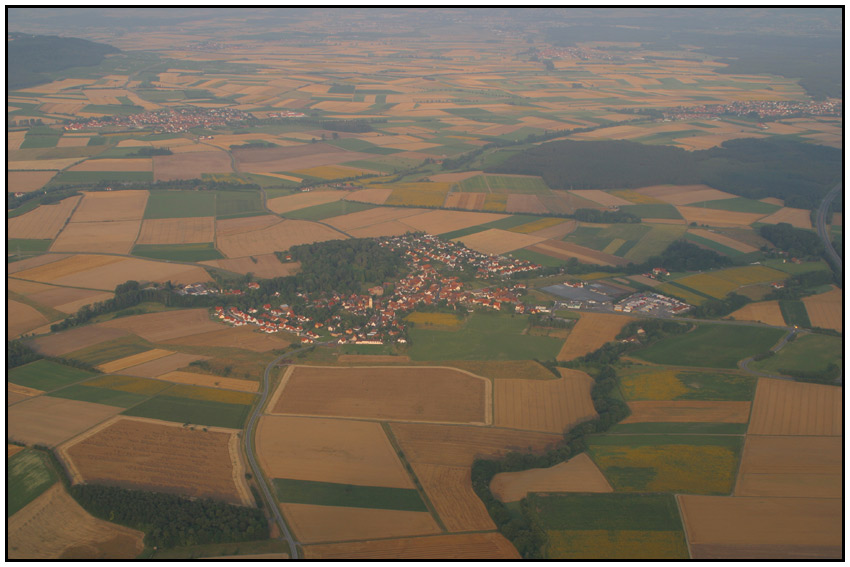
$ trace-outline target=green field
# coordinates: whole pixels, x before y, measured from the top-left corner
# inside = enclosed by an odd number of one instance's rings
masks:
[[[291,211],[281,214],[286,218],[317,221],[332,217],[361,211],[375,208],[375,205],[343,200],[340,200],[332,202],[308,207],[294,211]]]
[[[215,210],[215,214],[217,218],[234,218],[242,216],[249,216],[253,214],[260,214],[266,212],[263,206],[262,197],[260,193],[256,191],[216,191]]]
[[[812,262],[804,262],[797,264],[790,262],[784,262],[780,259],[768,259],[762,261],[762,264],[769,267],[786,273],[792,275],[814,271],[826,271],[830,270],[828,264],[823,260],[819,260]]]
[[[673,242],[678,239],[685,233],[686,227],[683,225],[648,224],[643,226],[649,226],[652,230],[646,234],[634,245],[623,253],[618,249],[618,255],[622,254],[623,257],[636,263],[642,262],[654,255],[658,255]]]
[[[7,519],[13,515],[40,495],[57,481],[58,477],[47,457],[42,452],[29,449],[25,449],[7,460],[6,491]]]
[[[129,335],[107,341],[66,354],[65,357],[80,361],[95,366],[106,362],[116,360],[151,349],[150,345],[135,335]]]
[[[103,171],[63,171],[51,180],[50,185],[73,184],[94,184],[102,182],[110,182],[114,183],[127,182],[153,182],[152,172],[146,171],[115,172]]]
[[[630,213],[641,218],[676,219],[682,218],[678,211],[673,205],[665,204],[641,204],[639,205],[631,205],[621,206],[620,210],[624,212]]]
[[[743,437],[736,435],[619,435],[607,434],[587,437],[588,453],[600,468],[616,492],[669,492],[699,494],[730,494],[734,486],[738,464],[738,456],[743,445]]]
[[[648,233],[653,229],[650,225],[638,224],[613,224],[607,227],[581,226],[562,240],[622,257],[628,252]],[[612,248],[610,251],[605,248]]]
[[[588,494],[550,493],[546,494],[534,494],[530,502],[536,506],[542,524],[545,529],[572,530],[635,530],[682,531],[682,526],[674,496],[666,494],[624,494],[610,493]]]
[[[755,377],[732,373],[722,372],[711,373],[656,366],[635,365],[617,369],[620,380],[620,389],[625,400],[632,401],[696,400],[711,401],[751,401],[754,397],[757,381]]]
[[[250,411],[250,406],[184,398],[180,398],[161,395],[144,402],[122,413],[126,415],[150,418],[173,422],[241,429]]]
[[[427,508],[416,489],[364,486],[300,480],[274,478],[273,482],[280,502],[332,506],[427,512]]]
[[[748,427],[748,423],[713,423],[691,422],[646,422],[640,423],[616,424],[607,431],[612,434],[683,434],[732,435],[742,435],[746,433]]]
[[[775,355],[760,361],[752,362],[751,367],[760,371],[772,373],[780,373],[784,370],[811,371],[817,371],[825,369],[830,362],[840,367],[843,367],[843,342],[842,337],[816,334],[805,334],[788,343]]]
[[[515,250],[509,253],[510,257],[529,261],[543,266],[552,267],[561,266],[566,264],[566,260],[561,260],[544,254],[524,249],[518,249],[520,250]]]
[[[540,177],[520,177],[497,175],[478,175],[462,181],[458,184],[457,190],[461,192],[505,193],[528,194],[544,194],[549,193],[549,189]]]
[[[220,259],[225,257],[214,247],[212,242],[208,243],[202,243],[159,245],[136,245],[132,250],[132,255],[154,259],[171,260],[181,262],[198,262],[202,261]]]
[[[172,387],[172,383],[159,380],[126,376],[112,375],[101,375],[85,382],[81,385],[88,387],[94,387],[137,394],[141,394],[145,397],[156,394],[167,388]]]
[[[151,191],[143,218],[148,219],[202,217],[208,217],[215,216],[216,205],[215,193],[204,191]]]
[[[35,133],[34,129],[29,131],[21,144],[20,149],[43,148],[51,148],[55,147],[61,137],[61,133],[53,131],[42,133],[41,132]]]
[[[799,300],[779,300],[779,306],[786,324],[809,328],[812,327],[805,304]]]
[[[701,236],[690,233],[685,233],[685,239],[701,246],[715,251],[729,257],[736,257],[742,255],[743,253],[724,245]]]
[[[91,372],[67,366],[46,360],[38,360],[9,370],[7,374],[7,381],[18,385],[45,391],[48,391],[77,382],[95,375]]]
[[[736,368],[739,360],[767,351],[778,342],[784,334],[784,330],[746,326],[705,324],[688,333],[664,339],[647,348],[636,351],[632,356],[657,364],[680,366],[719,368]]]
[[[46,239],[7,239],[7,250],[9,254],[20,253],[46,252],[52,243],[52,240]]]
[[[780,206],[756,200],[749,199],[741,197],[732,198],[693,203],[689,204],[688,207],[698,207],[736,212],[770,214],[780,209]]]
[[[478,312],[468,318],[465,326],[456,332],[415,328],[410,330],[411,345],[408,353],[412,360],[514,360],[532,359],[549,360],[554,358],[563,344],[563,339],[530,336],[523,333],[529,323],[527,317],[504,315],[496,313]]]
[[[92,386],[80,385],[74,385],[48,394],[53,397],[96,403],[125,408],[135,405],[145,400],[149,396],[122,391]]]

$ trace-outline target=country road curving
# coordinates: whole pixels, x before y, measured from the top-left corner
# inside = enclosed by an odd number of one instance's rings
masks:
[[[816,225],[817,231],[823,242],[827,253],[836,265],[838,273],[843,273],[843,269],[842,260],[835,250],[829,237],[826,224],[826,219],[830,206],[832,202],[843,186],[843,183],[838,183],[826,196],[822,201],[818,209],[817,214]]]

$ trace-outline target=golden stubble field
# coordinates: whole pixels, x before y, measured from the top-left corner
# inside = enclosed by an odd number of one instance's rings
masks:
[[[33,210],[22,215],[7,220],[7,237],[25,239],[54,239],[65,225],[81,198],[80,195],[64,199],[58,203],[40,206]]]
[[[496,474],[491,481],[490,488],[493,494],[500,500],[504,502],[517,502],[532,492],[567,492],[600,493],[613,492],[612,488],[600,470],[586,453],[582,453],[568,460],[548,468],[530,469],[524,471],[501,473]]]
[[[558,360],[565,361],[572,360],[595,350],[614,339],[619,332],[631,319],[627,316],[586,312],[582,314],[557,356]]]
[[[219,233],[216,239],[216,246],[227,258],[235,258],[268,254],[272,254],[276,251],[284,251],[295,245],[341,239],[347,239],[346,235],[323,224],[302,220],[282,220],[278,223],[250,232],[242,232],[226,236]]]
[[[833,286],[831,290],[822,294],[807,297],[802,300],[806,307],[812,326],[833,329],[839,332],[843,332],[843,292],[840,288]]]
[[[759,378],[748,431],[748,435],[799,435],[830,436],[843,435],[843,391],[842,387],[795,382],[766,378]]]

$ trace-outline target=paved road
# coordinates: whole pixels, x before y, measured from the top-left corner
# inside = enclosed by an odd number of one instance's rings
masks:
[[[832,245],[827,228],[826,221],[829,209],[832,202],[844,185],[840,182],[830,191],[820,204],[817,214],[817,231],[823,242],[827,252],[837,266],[839,272],[843,273],[842,259],[837,253]]]

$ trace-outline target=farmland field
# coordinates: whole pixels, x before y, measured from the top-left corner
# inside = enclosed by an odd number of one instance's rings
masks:
[[[562,375],[561,380],[496,380],[494,384],[495,396],[494,422],[496,426],[556,433],[562,433],[573,425],[597,416],[589,393],[593,384],[592,378],[583,372],[575,370],[559,369]]]
[[[188,244],[138,244],[133,247],[131,254],[142,257],[154,259],[167,260],[171,260],[179,262],[198,262],[219,259],[224,257],[214,246],[212,243],[192,243]]]
[[[150,350],[137,336],[129,335],[110,340],[67,353],[67,357],[94,366],[138,354]]]
[[[85,381],[82,385],[88,387],[95,387],[99,389],[107,389],[145,395],[154,395],[171,386],[168,382],[128,376],[108,375],[104,375]]]
[[[819,436],[842,435],[843,395],[841,387],[814,384],[800,383],[759,377],[748,433],[756,435],[815,435]]]
[[[261,194],[256,191],[215,191],[215,216],[218,218],[231,218],[242,216],[258,215],[266,212],[263,206]]]
[[[763,372],[772,373],[776,372],[781,373],[785,370],[798,371],[815,371],[825,369],[828,364],[833,363],[842,368],[843,362],[843,340],[839,337],[815,334],[806,334],[787,344],[774,356],[752,363],[752,367]]]
[[[39,360],[8,370],[7,381],[19,385],[44,391],[48,391],[75,383],[92,376],[91,372],[45,360]]]
[[[633,356],[655,364],[719,368],[736,368],[738,361],[749,356],[765,352],[778,342],[784,334],[784,330],[763,328],[704,324],[686,334],[664,339],[649,347],[636,351]]]
[[[463,324],[463,319],[455,314],[449,313],[440,313],[414,312],[406,317],[407,321],[423,328],[441,328],[449,330],[455,330],[460,328]]]
[[[836,330],[843,333],[843,290],[833,286],[831,290],[825,293],[820,294],[807,297],[802,300],[806,307],[812,326]]]
[[[441,530],[430,514],[426,512],[384,509],[347,507],[287,503],[280,505],[285,517],[300,542],[307,543],[348,541],[438,534]]]
[[[39,451],[28,449],[7,458],[7,471],[6,476],[9,493],[7,495],[7,519],[31,502],[58,481],[58,477],[52,466],[45,455]]]
[[[439,518],[450,532],[465,531],[492,530],[496,527],[482,502],[472,489],[471,480],[471,472],[469,467],[455,467],[425,463],[412,463],[413,469],[424,489]]]
[[[40,444],[52,447],[88,429],[94,425],[120,412],[121,408],[81,401],[63,399],[46,396],[39,396],[11,405],[7,411],[7,438],[29,444]]]
[[[212,242],[215,236],[214,231],[215,218],[209,217],[178,218],[168,219],[152,219],[143,221],[138,239],[136,241],[136,245],[179,244]]]
[[[591,313],[582,313],[578,321],[557,355],[557,359],[564,361],[572,360],[596,350],[613,339],[625,325],[631,320],[627,317],[619,315]]]
[[[343,559],[348,560],[378,560],[382,559],[403,560],[484,560],[491,559],[500,560],[520,558],[513,545],[498,532],[442,535],[402,539],[391,539],[357,542],[306,546],[304,551],[306,559],[325,560]]]
[[[279,251],[284,251],[295,245],[341,239],[345,239],[346,235],[323,224],[302,220],[284,220],[270,226],[249,232],[243,232],[225,236],[219,233],[216,240],[216,246],[227,258],[235,258],[256,255],[270,254]]]
[[[92,386],[78,385],[73,385],[47,394],[52,397],[96,403],[123,408],[127,408],[137,404],[147,399],[147,396],[129,392]]]
[[[720,401],[635,401],[628,404],[631,411],[630,415],[620,423],[622,424],[641,423],[737,423],[742,424],[748,422],[750,410],[750,402]]]
[[[63,227],[82,197],[74,196],[62,200],[55,204],[43,205],[31,211],[7,220],[7,227],[8,237],[19,239],[54,239]]]
[[[618,369],[621,391],[626,401],[647,400],[704,400],[727,401],[751,401],[755,394],[757,379],[750,376],[725,372],[716,372],[712,373],[664,367],[639,365]]]
[[[211,192],[187,191],[151,191],[144,214],[145,219],[185,218],[190,217],[214,217],[216,212],[216,204],[215,193]]]
[[[380,487],[330,483],[305,480],[282,479],[274,478],[274,484],[279,500],[284,503],[309,504],[317,505],[425,512],[426,506],[415,489]]]
[[[514,502],[526,497],[531,492],[564,492],[601,493],[613,491],[609,483],[586,453],[582,453],[550,468],[530,469],[523,471],[499,473],[493,477],[490,487],[493,494],[500,500],[504,502]]]
[[[782,326],[786,325],[786,321],[780,308],[780,303],[776,300],[748,304],[730,314],[729,317],[735,320],[756,321],[775,326]]]
[[[780,300],[778,304],[783,318],[786,324],[790,326],[811,327],[811,323],[809,319],[806,307],[802,301],[796,300]]]
[[[355,201],[341,200],[337,200],[332,202],[323,204],[316,205],[283,213],[286,218],[317,221],[332,217],[358,212],[374,208],[374,206],[366,203],[360,203]]]
[[[124,415],[149,418],[180,423],[187,423],[236,429],[241,429],[251,407],[243,405],[160,395],[123,412]]]

